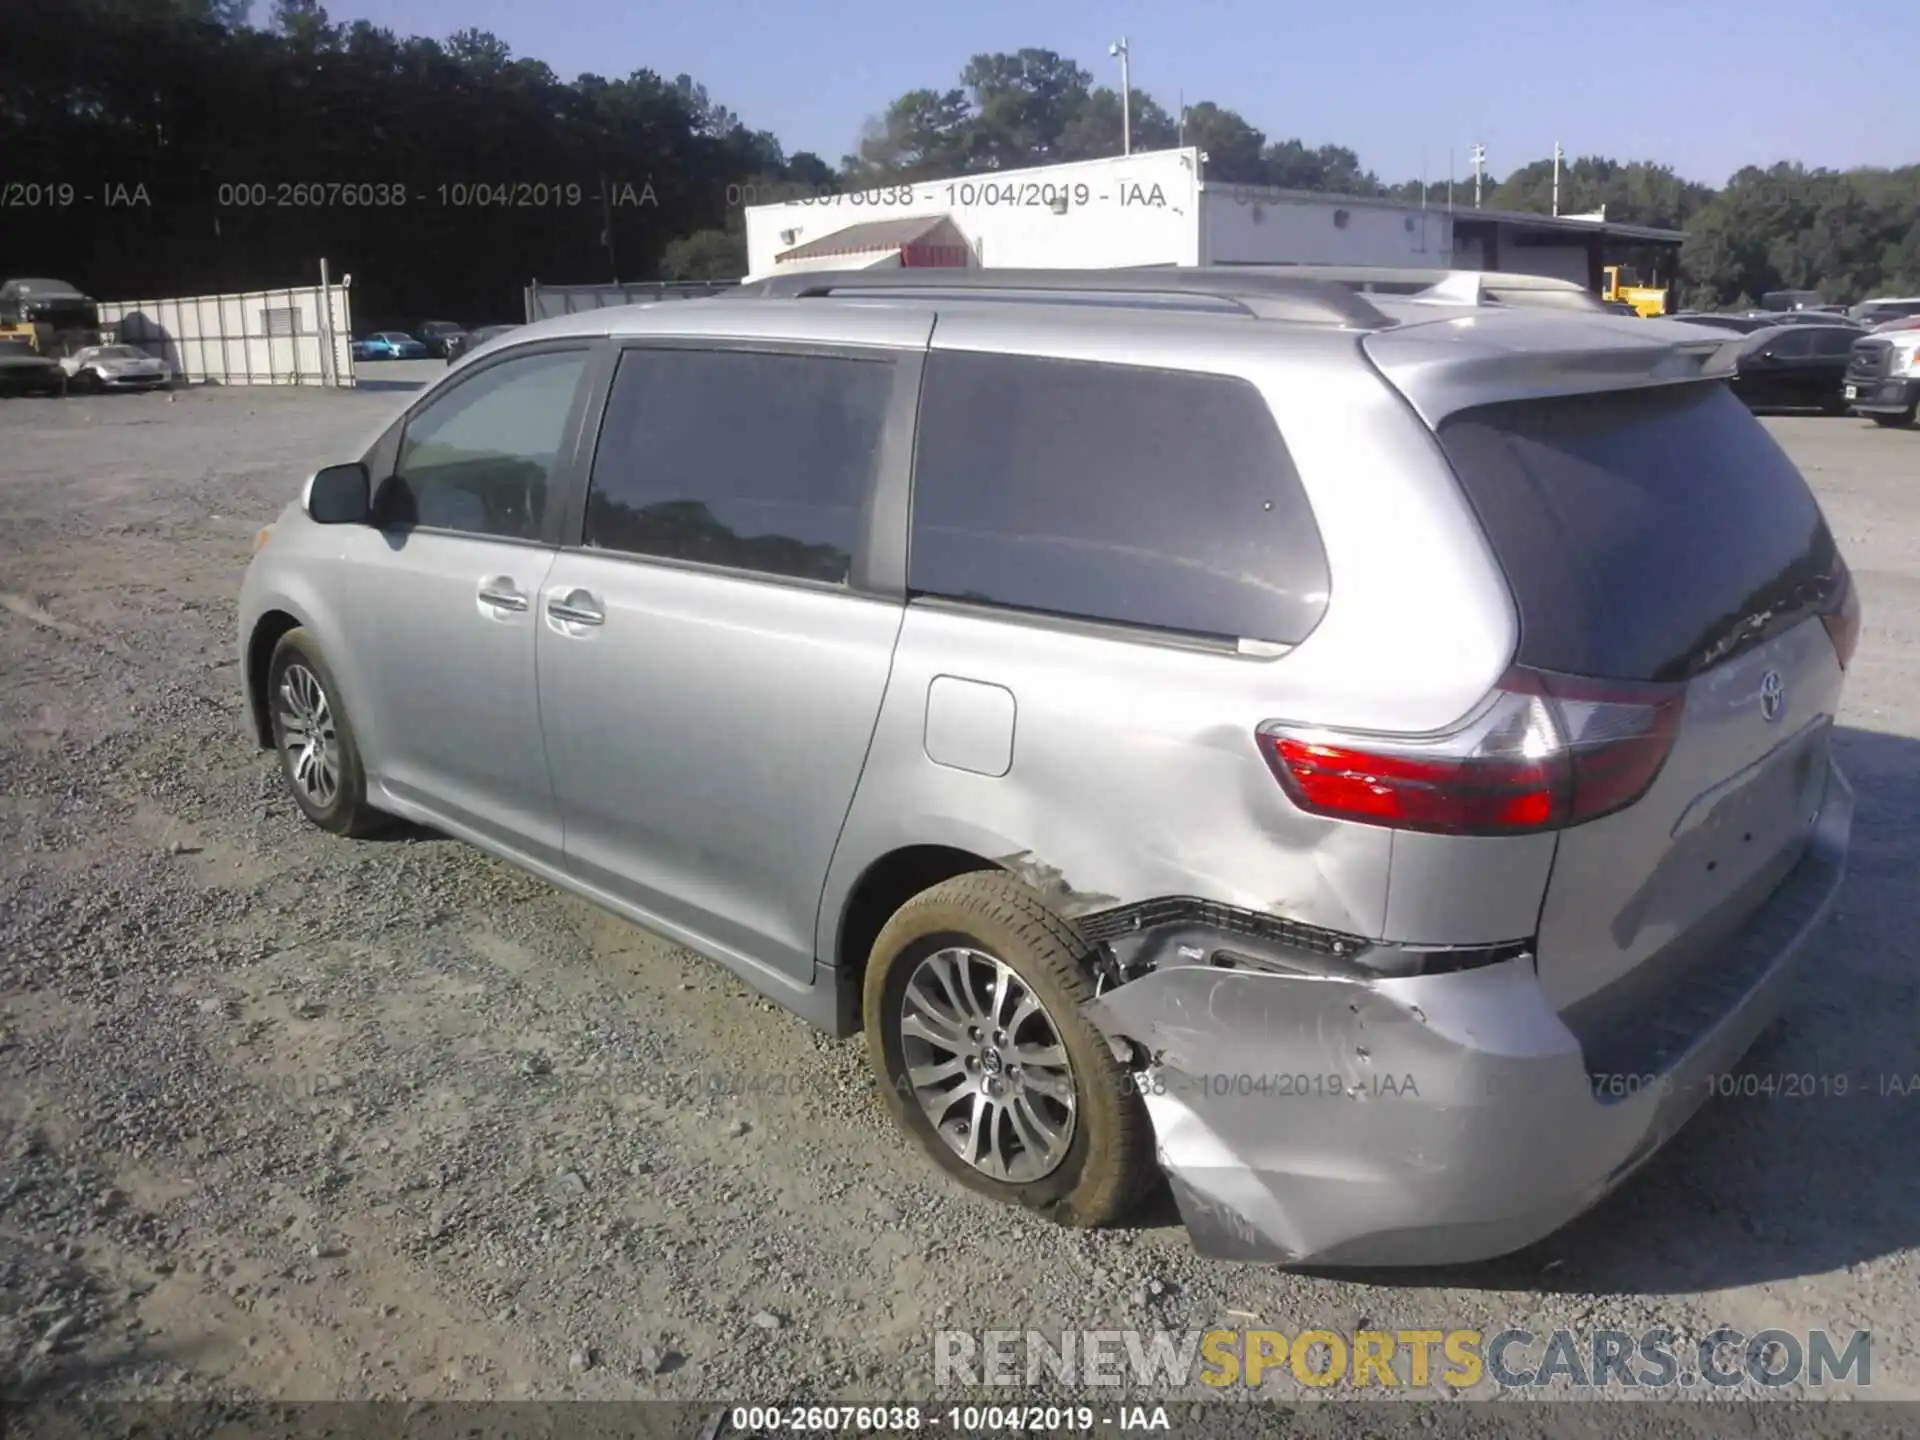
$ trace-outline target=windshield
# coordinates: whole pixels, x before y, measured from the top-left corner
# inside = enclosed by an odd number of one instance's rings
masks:
[[[97,307],[91,302],[79,297],[69,295],[38,299],[31,297],[23,297],[21,309],[25,315],[38,322],[76,326],[89,326],[97,322]]]
[[[105,359],[137,361],[148,358],[145,353],[133,346],[121,344],[102,347],[92,352],[94,356]]]

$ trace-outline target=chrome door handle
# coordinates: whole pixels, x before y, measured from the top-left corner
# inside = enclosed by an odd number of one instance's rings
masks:
[[[575,589],[566,593],[564,597],[556,596],[549,597],[546,608],[550,618],[567,623],[594,626],[604,624],[606,614],[593,595],[583,589]]]
[[[484,604],[499,609],[518,612],[529,610],[529,597],[518,589],[509,577],[492,577],[481,582],[478,592],[478,599]]]

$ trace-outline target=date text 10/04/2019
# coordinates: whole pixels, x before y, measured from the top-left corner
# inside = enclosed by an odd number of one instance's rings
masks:
[[[1129,208],[1171,209],[1166,193],[1160,185],[1135,182],[1114,182],[1095,187],[1087,183],[968,180],[935,185],[885,187],[849,192],[827,189],[795,194],[783,192],[779,186],[769,187],[769,203],[785,202],[808,206],[893,209],[921,204],[993,209],[1046,208],[1059,211],[1098,204]]]
[[[957,1405],[944,1408],[914,1405],[835,1406],[831,1405],[787,1406],[734,1406],[728,1417],[731,1429],[743,1434],[808,1433],[906,1433],[933,1430],[960,1435],[1003,1433],[1052,1433],[1106,1430],[1137,1431],[1168,1431],[1172,1428],[1164,1406],[1140,1405],[1104,1407],[1044,1405]]]

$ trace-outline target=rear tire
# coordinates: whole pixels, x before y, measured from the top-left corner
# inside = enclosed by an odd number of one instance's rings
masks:
[[[338,686],[307,631],[295,627],[278,640],[269,663],[267,697],[276,752],[294,802],[313,824],[332,833],[353,837],[371,835],[386,827],[390,819],[368,804],[364,771],[351,726],[340,702]]]
[[[1095,994],[1084,942],[1031,891],[1003,873],[961,875],[917,895],[894,914],[875,941],[865,976],[863,1006],[870,1061],[895,1119],[947,1173],[982,1195],[1033,1210],[1069,1226],[1099,1227],[1123,1218],[1138,1203],[1154,1174],[1151,1123],[1126,1071],[1079,1008]],[[969,1035],[969,1018],[982,1023]]]

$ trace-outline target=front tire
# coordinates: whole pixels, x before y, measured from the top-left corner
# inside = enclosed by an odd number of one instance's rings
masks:
[[[337,685],[313,641],[302,628],[288,631],[276,645],[268,667],[268,702],[276,751],[294,802],[314,825],[345,837],[370,835],[384,827],[388,819],[368,804],[364,770],[350,723],[340,704]]]
[[[1011,876],[987,871],[960,876],[922,892],[893,915],[875,942],[864,981],[863,1010],[870,1060],[894,1118],[942,1168],[972,1190],[1073,1226],[1098,1227],[1119,1220],[1136,1205],[1154,1174],[1151,1124],[1126,1072],[1080,1009],[1095,994],[1082,943],[1069,925]]]
[[[1920,405],[1898,413],[1890,414],[1871,413],[1870,417],[1876,425],[1886,428],[1899,428],[1913,425],[1920,410]]]

